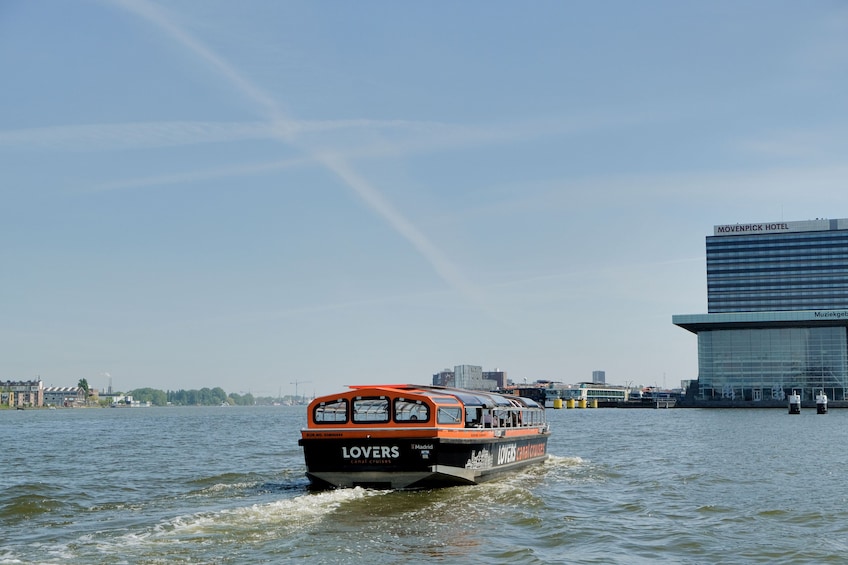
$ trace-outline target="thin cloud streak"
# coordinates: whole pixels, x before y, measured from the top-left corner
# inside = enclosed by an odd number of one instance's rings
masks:
[[[470,147],[518,142],[546,136],[575,134],[592,129],[609,127],[606,123],[579,123],[564,119],[559,121],[512,123],[480,127],[429,122],[361,120],[299,122],[291,131],[301,137],[309,134],[332,133],[350,129],[392,130],[406,135],[415,134],[413,138],[397,139],[352,147],[328,146],[320,152],[333,160],[354,161],[449,151]],[[0,132],[0,144],[58,146],[79,149],[88,141],[91,149],[98,144],[109,149],[150,146],[160,147],[211,142],[225,142],[246,139],[280,139],[267,123],[247,123],[163,122],[154,124],[132,124],[76,126]],[[301,158],[214,169],[120,180],[99,184],[94,190],[113,190],[256,174],[319,163],[318,157],[306,156]]]
[[[199,122],[175,121],[108,124],[84,124],[0,131],[0,146],[19,148],[55,149],[78,151],[116,150],[168,147],[250,140],[278,139],[281,131],[265,122]],[[400,121],[359,120],[290,121],[283,125],[290,131],[285,132],[285,136],[298,136],[327,133],[366,128],[374,130],[397,129],[401,128],[430,129],[431,125],[423,125]]]
[[[478,292],[449,260],[407,219],[387,203],[373,186],[360,176],[356,175],[338,159],[322,156],[321,160],[327,168],[342,180],[373,210],[379,214],[427,260],[443,280],[460,293],[482,307],[482,301]],[[269,115],[273,126],[280,139],[311,153],[309,149],[296,142],[290,120],[282,112],[274,99],[244,77],[233,67],[173,22],[154,6],[143,0],[133,1],[124,0],[120,3],[130,11],[152,22],[210,64],[249,99],[264,109],[265,113]]]
[[[267,125],[259,122],[249,123],[169,122],[150,122],[148,123],[95,124],[60,126],[4,131],[0,132],[0,146],[22,148],[55,149],[77,151],[92,151],[166,147],[267,138],[272,135]]]
[[[226,78],[229,82],[240,90],[246,97],[264,108],[267,113],[282,121],[283,117],[276,102],[268,95],[245,78],[232,66],[183,29],[173,21],[158,7],[144,0],[119,0],[120,5],[129,11],[151,22],[196,54]]]
[[[305,158],[282,160],[221,168],[208,170],[152,176],[98,184],[90,188],[90,192],[101,192],[132,189],[173,184],[182,184],[221,179],[222,178],[261,174],[313,164],[314,160]]]
[[[345,163],[330,156],[325,155],[321,157],[322,162],[344,182],[353,189],[367,205],[381,216],[399,233],[415,247],[417,251],[429,261],[441,278],[454,288],[473,301],[492,318],[496,317],[494,312],[490,310],[481,298],[478,289],[459,272],[453,265],[429,240],[426,236],[422,233],[386,200],[364,179],[348,167]]]

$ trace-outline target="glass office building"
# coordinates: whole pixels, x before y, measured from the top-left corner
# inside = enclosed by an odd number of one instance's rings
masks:
[[[706,238],[707,264],[708,314],[673,316],[673,323],[698,335],[698,400],[781,401],[795,389],[806,399],[812,399],[818,390],[824,390],[832,400],[848,400],[848,219],[715,226],[713,236]]]

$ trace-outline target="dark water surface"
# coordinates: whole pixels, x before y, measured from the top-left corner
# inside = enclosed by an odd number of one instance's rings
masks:
[[[548,410],[553,433],[547,463],[502,480],[478,486],[418,492],[384,492],[359,489],[309,493],[298,438],[304,419],[304,407],[0,410],[0,563],[368,563],[372,565],[421,562],[466,563],[848,563],[848,409],[789,416],[785,410]]]

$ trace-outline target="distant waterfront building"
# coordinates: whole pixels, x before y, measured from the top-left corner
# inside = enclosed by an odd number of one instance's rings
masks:
[[[715,226],[713,235],[706,238],[707,288],[708,314],[674,315],[672,323],[698,335],[698,400],[782,400],[794,390],[810,400],[821,389],[833,400],[848,400],[848,219],[805,221],[758,223]]]
[[[20,407],[31,406],[43,406],[44,402],[43,393],[44,389],[43,382],[40,380],[20,381],[0,381],[0,404],[8,406]]]
[[[508,384],[507,373],[496,368],[495,371],[483,372],[481,377],[486,381],[491,381],[495,383],[495,387],[499,389],[504,389]]]
[[[45,387],[43,390],[43,404],[46,405],[67,407],[84,405],[86,401],[86,397],[85,390],[79,387]]]
[[[433,385],[437,386],[454,387],[455,385],[455,376],[454,372],[447,368],[442,371],[433,375],[432,382]]]
[[[592,372],[592,382],[594,383],[605,384],[605,371],[600,370],[596,370]]]
[[[458,365],[454,367],[455,379],[455,386],[459,388],[466,388],[464,389],[476,388],[476,385],[482,384],[483,379],[482,374],[482,367],[473,365]]]
[[[452,372],[448,368],[442,371],[433,375],[433,384],[439,386],[445,386],[477,390],[484,390],[488,391],[493,390],[499,387],[498,375],[505,380],[506,376],[505,372],[496,371],[491,373],[483,373],[481,366],[469,365],[457,365]]]
[[[134,400],[133,396],[129,395],[117,395],[112,398],[112,403],[109,405],[112,407],[151,407],[152,403],[149,401],[142,401]]]
[[[571,399],[577,401],[583,400],[589,402],[593,400],[600,402],[609,403],[626,402],[630,397],[630,389],[624,386],[608,385],[595,382],[584,382],[573,385],[564,385],[561,383],[552,383],[547,388],[548,394],[550,399],[559,398],[563,400],[567,400]]]

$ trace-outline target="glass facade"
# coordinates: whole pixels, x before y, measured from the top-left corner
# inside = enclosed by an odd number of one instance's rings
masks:
[[[834,309],[848,309],[848,230],[840,230],[796,232],[774,234],[721,236],[707,237],[706,247],[707,267],[708,309],[709,313]]]
[[[848,400],[848,327],[795,327],[748,329],[727,329],[698,332],[699,382],[699,397],[708,400],[782,400],[795,389],[805,399],[812,399],[818,390],[823,390],[832,400]]]

